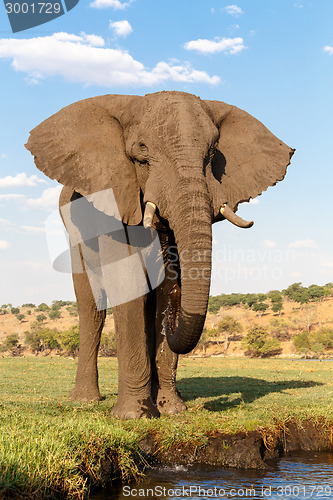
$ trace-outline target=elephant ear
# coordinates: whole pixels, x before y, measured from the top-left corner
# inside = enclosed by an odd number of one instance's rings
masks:
[[[54,115],[47,119],[31,131],[26,147],[34,156],[35,164],[44,174],[53,179],[85,196],[112,188],[122,222],[132,225],[138,224],[142,218],[140,199],[140,191],[133,164],[126,155],[122,126],[113,114],[111,109],[119,107],[118,96],[104,96],[80,101],[64,108]],[[110,215],[114,215],[114,207],[108,207],[108,202],[104,193],[94,196],[94,205],[99,209]],[[107,97],[107,108],[103,103]]]
[[[225,203],[235,212],[239,203],[249,200],[259,195],[270,186],[274,186],[277,182],[283,180],[292,155],[294,151],[275,136],[260,122],[252,116],[239,108],[216,101],[205,101],[214,122],[218,128],[220,134],[215,153],[211,162],[211,170],[207,176],[210,189],[213,197],[214,215],[217,220],[223,218],[219,214],[220,207]]]

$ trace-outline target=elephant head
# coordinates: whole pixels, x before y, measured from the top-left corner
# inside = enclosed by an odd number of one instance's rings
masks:
[[[234,106],[217,101],[205,101],[196,96],[180,92],[161,92],[144,96],[105,95],[77,102],[63,109],[43,122],[32,131],[26,147],[34,156],[37,167],[48,176],[84,195],[112,187],[123,223],[131,225],[143,224],[150,227],[155,211],[174,233],[180,261],[181,287],[181,301],[180,314],[173,328],[168,329],[167,336],[170,347],[175,353],[186,353],[193,349],[200,338],[206,314],[209,295],[211,269],[212,223],[226,218],[242,227],[250,227],[251,223],[247,223],[235,214],[238,204],[256,196],[283,179],[293,151],[250,115]]]

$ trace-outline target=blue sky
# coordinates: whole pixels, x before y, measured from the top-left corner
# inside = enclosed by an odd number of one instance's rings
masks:
[[[254,115],[282,140],[297,150],[284,180],[251,203],[240,206],[238,213],[245,218],[256,220],[251,230],[240,230],[224,222],[214,225],[212,293],[255,292],[284,288],[298,280],[307,286],[313,283],[323,284],[333,281],[332,188],[333,183],[332,156],[333,16],[332,0],[242,0],[235,3],[221,0],[127,0],[81,0],[72,11],[42,26],[12,35],[3,4],[0,5],[0,263],[1,282],[0,303],[49,302],[55,299],[75,299],[70,275],[54,272],[49,258],[44,229],[45,219],[56,209],[59,186],[36,169],[32,157],[24,147],[30,130],[44,119],[72,102],[96,95],[109,93],[141,95],[162,90],[179,90],[236,105]]]

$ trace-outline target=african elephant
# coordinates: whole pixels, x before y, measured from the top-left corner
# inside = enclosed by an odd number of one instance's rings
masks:
[[[165,278],[157,288],[114,308],[115,325],[118,345],[118,400],[112,410],[113,414],[121,418],[156,417],[160,414],[178,413],[186,408],[175,385],[178,354],[190,352],[196,345],[202,332],[207,310],[211,276],[212,223],[226,219],[241,227],[250,227],[253,223],[248,223],[235,214],[238,204],[255,197],[284,178],[293,151],[252,116],[234,106],[217,101],[202,100],[194,95],[173,91],[139,96],[105,95],[84,100],[66,107],[37,126],[31,133],[26,147],[34,156],[37,167],[47,175],[65,185],[60,198],[60,207],[76,200],[111,188],[125,229],[134,226],[153,227],[158,233],[164,260]],[[98,386],[97,354],[106,311],[97,307],[87,274],[87,266],[81,249],[82,272],[72,272],[78,305],[80,328],[80,348],[75,387],[69,396],[75,400],[97,400],[101,398]],[[108,214],[105,196],[95,208]],[[178,259],[170,259],[170,248],[176,248]],[[98,243],[91,251],[99,254]]]

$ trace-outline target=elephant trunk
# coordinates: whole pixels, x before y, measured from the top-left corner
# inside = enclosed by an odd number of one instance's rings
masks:
[[[178,212],[173,214],[169,221],[174,233],[179,256],[181,285],[181,299],[179,311],[176,318],[167,326],[166,333],[168,343],[172,351],[178,354],[184,354],[189,352],[197,345],[202,332],[206,316],[209,296],[211,272],[212,235],[211,222],[211,214],[210,201],[205,181],[197,178],[195,182],[196,186],[192,190],[187,187],[180,191],[180,195],[175,206],[178,207]],[[179,295],[174,290],[170,295],[171,309],[176,305],[172,303],[180,299]],[[183,183],[188,186],[189,180]]]

